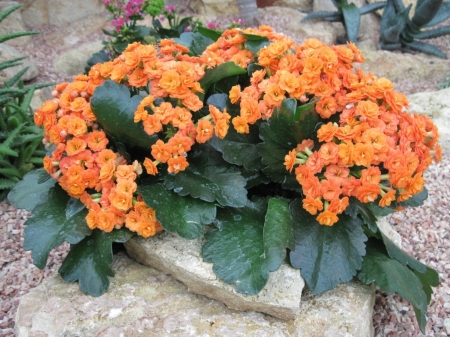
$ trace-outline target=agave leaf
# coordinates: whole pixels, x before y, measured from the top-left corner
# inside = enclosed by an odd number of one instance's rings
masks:
[[[421,32],[417,34],[414,34],[413,37],[417,39],[427,39],[434,38],[450,34],[450,26],[443,26],[445,27],[440,27],[435,29],[424,31]]]
[[[394,50],[398,50],[402,48],[402,44],[400,43],[396,43],[390,44],[380,43],[380,49],[392,51]]]
[[[363,15],[377,10],[385,7],[387,3],[386,1],[382,1],[380,2],[376,2],[369,4],[367,4],[359,8],[360,15]]]
[[[23,75],[29,68],[29,65],[18,72],[10,79],[6,82],[5,81],[5,86],[8,87],[12,87],[16,82],[20,80],[20,79]]]
[[[338,11],[316,11],[318,12],[313,12],[309,13],[306,17],[301,20],[300,22],[304,22],[309,20],[318,19],[325,19],[329,21],[333,21],[328,19],[331,18],[342,18],[342,14]]]
[[[400,42],[400,35],[406,26],[410,9],[412,5],[408,6],[404,11],[396,15],[392,16],[392,6],[389,6],[389,2],[385,9],[381,22],[380,41],[384,44],[395,44]]]
[[[6,189],[10,189],[14,187],[16,185],[16,181],[9,179],[0,179],[0,190]]]
[[[396,12],[401,12],[405,10],[406,9],[402,0],[392,0],[394,6],[396,10]]]
[[[39,33],[38,31],[26,31],[28,32],[23,32],[11,33],[6,35],[0,36],[0,43],[2,43],[8,40],[23,36],[40,34]]]
[[[0,158],[4,159],[3,158],[5,155],[8,156],[18,157],[20,155],[15,151],[10,148],[10,147],[3,145],[5,144],[0,144]]]
[[[345,6],[342,6],[342,10],[343,16],[348,38],[351,42],[356,43],[359,30],[360,22],[360,13],[358,7],[353,3],[350,4]]]
[[[450,2],[443,2],[440,7],[438,11],[431,21],[424,25],[423,27],[431,27],[436,25],[450,18]]]
[[[21,7],[23,5],[18,5],[11,7],[0,13],[0,22],[4,19],[10,14]]]
[[[443,1],[444,0],[424,0],[421,4],[417,6],[415,13],[411,20],[416,26],[421,27],[425,25],[430,22],[437,13]]]
[[[422,42],[416,41],[412,41],[414,42],[404,42],[405,45],[414,50],[421,52],[438,57],[442,58],[447,59],[447,55],[438,48],[430,44]]]
[[[26,113],[30,106],[31,101],[33,97],[36,87],[34,84],[33,86],[31,86],[28,92],[22,102],[20,107],[22,111]],[[31,122],[31,121],[28,115],[26,115],[29,121]]]

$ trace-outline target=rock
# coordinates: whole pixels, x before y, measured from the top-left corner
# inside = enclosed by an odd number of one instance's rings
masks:
[[[24,24],[20,10],[21,9],[17,9],[0,22],[0,36],[6,35],[10,33],[15,33],[28,31]],[[24,36],[16,38],[5,41],[6,44],[13,46],[22,46],[27,45],[32,43],[32,36]],[[10,8],[18,5],[18,3],[14,1],[0,1],[0,12],[4,12],[6,10]]]
[[[448,336],[449,334],[450,336],[450,318],[445,318],[443,324],[444,324],[444,328]]]
[[[364,63],[360,64],[354,63],[355,67],[359,67],[365,72],[370,72],[379,77],[385,77],[393,82],[407,78],[411,81],[419,81],[440,79],[442,75],[448,73],[449,61],[435,57],[430,56],[423,54],[413,54],[393,52],[382,50],[361,50],[365,59]]]
[[[275,6],[288,7],[292,8],[297,10],[312,11],[313,5],[313,1],[311,0],[276,0],[273,5]]]
[[[55,60],[54,64],[54,68],[58,71],[64,74],[69,75],[76,75],[84,72],[84,68],[88,59],[96,52],[100,51],[103,46],[101,41],[92,42],[83,44],[61,55]]]
[[[380,231],[386,236],[396,245],[400,248],[402,248],[402,239],[399,233],[395,231],[386,219],[386,217],[378,217],[377,221],[377,225]]]
[[[245,336],[252,337],[315,336],[329,336],[338,337],[351,336],[366,337],[373,336],[372,317],[374,298],[374,292],[372,288],[353,282],[340,285],[335,289],[318,296],[305,296],[296,320],[282,320],[253,311],[239,312],[227,308],[224,304],[206,297],[188,292],[186,287],[169,276],[152,268],[145,267],[129,259],[123,254],[119,254],[114,257],[113,268],[117,275],[111,279],[110,289],[103,295],[95,298],[84,294],[79,290],[78,284],[67,283],[56,274],[48,278],[39,286],[22,297],[17,312],[15,324],[16,336],[21,337],[56,336],[96,336],[100,337],[119,336],[129,337],[133,336],[184,337],[194,336],[223,337]]]
[[[26,67],[30,67],[21,78],[22,80],[27,81],[32,79],[39,75],[39,71],[35,62],[28,58],[18,62],[23,63],[20,65],[0,70],[0,86],[17,74],[21,70]],[[13,47],[5,44],[0,44],[0,63],[5,61],[25,56],[22,54]]]
[[[195,2],[192,6],[195,12],[201,14],[210,16],[214,16],[234,14],[239,14],[239,12],[236,0],[200,0]]]
[[[101,31],[102,28],[112,29],[112,27],[108,26],[108,22],[104,16],[98,15],[93,15],[73,23],[65,25],[57,30],[57,31],[49,34],[43,35],[44,41],[54,48],[60,49],[71,49],[78,43],[84,40],[84,38],[100,32],[100,38],[104,39],[106,36]]]
[[[258,13],[260,18],[275,16],[283,18],[289,18],[286,24],[286,28],[289,32],[288,36],[293,36],[300,37],[304,40],[308,38],[316,38],[329,45],[336,44],[336,37],[339,35],[343,35],[345,31],[343,27],[340,23],[333,23],[326,21],[316,21],[299,22],[307,15],[298,11],[294,11],[290,8],[285,7],[273,6],[274,7],[259,8]],[[263,19],[260,23],[264,23]]]
[[[445,152],[449,154],[450,148],[450,88],[431,92],[416,93],[408,96],[409,104],[409,112],[412,113],[416,112],[420,114],[425,114],[429,116],[438,127],[439,133],[440,135],[439,142]]]
[[[17,2],[23,4],[22,13],[25,22],[31,25],[38,25],[49,24],[63,26],[93,15],[104,14],[106,11],[102,0],[93,0],[89,1],[81,0],[73,0],[69,1],[65,0],[20,0]]]
[[[225,303],[229,308],[239,310],[250,310],[262,312],[284,319],[293,319],[299,308],[303,288],[305,284],[299,271],[287,265],[282,265],[278,271],[271,273],[268,283],[258,295],[252,296],[238,293],[233,285],[227,284],[218,279],[212,269],[213,264],[204,262],[201,253],[202,239],[192,240],[186,240],[175,234],[165,232],[160,235],[147,239],[133,238],[127,242],[125,246],[130,257],[143,264],[170,274],[176,279],[184,283],[192,292],[207,296]]]
[[[41,107],[44,102],[53,98],[51,95],[52,89],[53,91],[53,86],[49,86],[51,87],[46,87],[39,89],[35,90],[32,98],[30,103],[30,107],[31,107],[33,111]]]

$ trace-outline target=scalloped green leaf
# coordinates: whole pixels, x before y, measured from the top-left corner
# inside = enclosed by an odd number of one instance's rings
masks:
[[[172,190],[181,196],[189,195],[194,198],[198,198],[208,202],[218,202],[221,206],[240,207],[246,206],[247,200],[247,190],[245,189],[246,181],[237,168],[223,160],[222,156],[219,152],[212,150],[210,152],[208,144],[197,147],[198,151],[191,151],[187,159],[189,165],[186,170],[173,175],[166,175],[164,184],[167,189]]]
[[[377,225],[377,219],[371,208],[369,204],[365,203],[361,203],[360,201],[355,198],[351,198],[351,203],[352,203],[356,204],[357,208],[357,210],[363,221],[373,233],[377,233],[378,228]]]
[[[362,265],[363,257],[365,254],[365,242],[368,240],[362,228],[362,222],[357,218],[355,219],[345,214],[339,214],[339,221],[330,227],[319,224],[313,216],[303,209],[301,199],[297,199],[290,203],[290,208],[294,222],[294,229],[295,247],[290,253],[290,260],[293,267],[301,270],[302,276],[314,294],[319,294],[334,287],[341,282],[348,282],[354,277]]]
[[[53,180],[44,169],[32,170],[24,176],[22,180],[15,185],[8,195],[8,199],[17,209],[25,209],[31,212],[38,204],[46,202],[48,197],[49,191],[56,184],[56,180]]]
[[[381,240],[374,239],[370,239],[367,245],[366,254],[363,262],[362,267],[357,276],[359,280],[366,284],[374,283],[385,291],[397,293],[411,303],[415,310],[419,322],[423,333],[426,321],[425,314],[427,308],[428,300],[426,291],[429,291],[430,284],[427,279],[428,275],[421,278],[416,277],[416,273],[396,260],[389,257]],[[425,286],[421,283],[424,282]]]
[[[204,27],[196,27],[197,31],[204,36],[209,38],[213,40],[213,41],[217,41],[220,37],[222,35],[214,30]]]
[[[175,42],[183,45],[187,47],[193,55],[200,55],[204,52],[206,48],[214,42],[214,40],[207,36],[199,32],[185,32],[180,35],[180,37],[175,39]]]
[[[91,231],[87,225],[85,219],[87,212],[85,207],[81,208],[71,209],[70,203],[68,214],[66,211],[70,198],[64,190],[58,185],[48,191],[48,195],[44,202],[36,206],[33,210],[33,215],[25,222],[24,241],[23,246],[25,250],[32,250],[33,263],[42,270],[46,265],[49,252],[54,248],[60,245],[65,241],[74,244],[78,243],[86,236],[90,235]]]
[[[127,229],[123,228],[119,230],[113,230],[110,234],[95,228],[91,236],[86,237],[78,243],[70,246],[70,250],[58,271],[62,278],[68,282],[79,282],[80,289],[85,293],[95,297],[102,295],[109,288],[109,277],[114,277],[114,272],[111,266],[113,256],[112,247],[112,242],[127,242],[134,234]]]
[[[270,198],[268,204],[267,211],[265,219],[263,235],[264,243],[264,253],[267,260],[269,271],[272,272],[277,270],[285,259],[287,254],[286,247],[293,251],[294,247],[293,221],[288,202],[284,200],[274,198]]]
[[[91,100],[91,107],[99,123],[105,131],[119,141],[131,147],[135,146],[146,149],[155,143],[158,138],[157,135],[150,136],[145,132],[141,123],[134,123],[134,113],[143,97],[136,95],[130,98],[130,91],[125,85],[119,84],[111,80],[107,80],[100,86],[95,89],[94,94]]]
[[[156,217],[166,231],[178,233],[182,237],[188,239],[193,239],[197,238],[203,234],[203,225],[208,225],[212,223],[216,216],[216,206],[212,203],[205,202],[201,200],[192,198],[187,196],[182,197],[173,192],[168,190],[161,184],[152,184],[148,185],[141,185],[138,189],[138,193],[140,193],[144,199],[144,202],[155,210]]]
[[[425,203],[424,202],[428,197],[428,192],[425,186],[422,191],[419,193],[412,196],[412,197],[405,201],[398,203],[399,205],[407,207],[416,207],[421,206]]]
[[[302,141],[312,135],[316,124],[315,122],[310,123],[310,121],[315,119],[316,113],[303,112],[300,117],[301,122],[295,122],[297,103],[295,99],[284,99],[280,108],[273,112],[272,116],[267,122],[263,122],[260,126],[260,136],[263,140],[263,143],[258,144],[257,148],[262,158],[262,163],[265,167],[261,170],[276,182],[283,182],[289,174],[284,165],[284,157]]]

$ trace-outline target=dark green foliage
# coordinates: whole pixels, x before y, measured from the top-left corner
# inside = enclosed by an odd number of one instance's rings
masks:
[[[416,11],[411,19],[409,15],[412,5],[405,8],[402,2],[398,0],[387,0],[387,4],[382,17],[380,33],[380,48],[388,50],[400,50],[406,52],[417,51],[442,58],[447,58],[447,55],[438,48],[430,44],[423,42],[417,40],[434,38],[450,34],[450,25],[432,29],[422,30],[422,29],[431,27],[450,18],[450,4],[442,1],[444,0],[428,0],[418,1]]]
[[[6,82],[0,90],[0,201],[4,198],[9,190],[28,172],[35,167],[42,166],[42,159],[45,153],[42,141],[43,135],[43,131],[34,125],[33,114],[30,104],[33,94],[36,89],[51,85],[47,84],[25,86],[21,78],[28,68],[27,66]],[[0,43],[18,37],[28,35],[38,34],[38,32],[26,32],[12,33],[0,36]],[[24,57],[3,61],[0,65],[0,70],[20,65]],[[22,6],[16,5],[0,13],[0,21]]]
[[[356,44],[360,25],[360,16],[382,8],[386,5],[386,2],[377,2],[365,5],[359,8],[353,3],[350,3],[346,0],[336,0],[332,2],[336,7],[338,11],[318,11],[309,13],[301,22],[314,19],[321,19],[333,22],[342,22],[346,30],[347,36],[342,38],[343,42],[347,40]]]

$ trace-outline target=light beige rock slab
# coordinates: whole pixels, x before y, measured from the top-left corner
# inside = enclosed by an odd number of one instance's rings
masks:
[[[378,217],[377,221],[377,225],[380,231],[386,236],[396,245],[400,248],[402,248],[402,239],[399,233],[394,230],[387,220],[386,217]]]
[[[94,42],[86,43],[74,48],[71,50],[61,55],[55,60],[54,64],[54,68],[58,71],[64,74],[69,75],[76,75],[84,72],[84,68],[86,65],[88,59],[96,52],[100,51],[103,46],[101,41],[96,41]]]
[[[411,81],[421,81],[441,79],[448,71],[450,65],[449,61],[435,57],[423,54],[415,54],[399,53],[382,50],[367,50],[361,49],[365,59],[364,63],[360,64],[354,63],[355,67],[359,67],[366,72],[370,72],[379,77],[385,77],[394,82],[400,80],[407,78]]]
[[[297,10],[312,11],[313,1],[311,0],[276,0],[273,5],[276,6],[289,7]]]
[[[20,9],[17,9],[0,22],[0,36],[12,33],[24,32],[30,30],[25,27],[22,17]],[[21,46],[28,45],[32,43],[32,36],[24,36],[5,41],[6,45],[17,46]],[[4,12],[6,10],[10,8],[18,5],[18,3],[14,1],[0,1],[0,12]]]
[[[439,142],[442,147],[444,152],[449,153],[450,151],[450,88],[431,92],[423,92],[409,95],[408,98],[410,104],[409,109],[410,113],[416,112],[420,114],[425,114],[429,116],[437,126],[440,134]]]
[[[170,274],[175,278],[185,284],[192,292],[210,297],[226,304],[229,308],[239,310],[252,310],[266,313],[284,319],[293,319],[299,309],[302,293],[305,283],[299,271],[285,264],[281,266],[279,270],[270,274],[268,282],[261,292],[257,295],[253,296],[238,293],[234,286],[223,282],[217,278],[212,269],[213,264],[204,262],[201,255],[202,239],[190,240],[183,239],[176,234],[166,232],[148,239],[134,238],[126,242],[125,246],[130,257],[143,264],[163,271]]]
[[[26,67],[30,67],[28,69],[21,78],[22,80],[27,81],[32,79],[38,76],[39,72],[36,63],[28,58],[27,58],[17,62],[22,63],[16,66],[0,70],[0,86],[17,74],[18,72]],[[18,50],[11,46],[4,44],[0,44],[0,63],[9,60],[16,58],[26,56],[21,54]]]
[[[353,282],[340,285],[335,289],[318,296],[305,295],[298,316],[293,320],[286,321],[252,311],[240,312],[229,309],[220,302],[189,292],[186,287],[168,275],[149,267],[145,267],[121,254],[114,256],[113,268],[117,275],[111,279],[110,288],[103,296],[95,298],[84,294],[79,290],[78,284],[68,284],[56,274],[45,280],[41,285],[22,297],[17,312],[15,326],[17,337],[55,337],[59,336],[72,337],[90,336],[105,337],[134,337],[138,336],[171,337],[277,337],[290,336],[373,337],[372,316],[374,293],[372,288]]]

